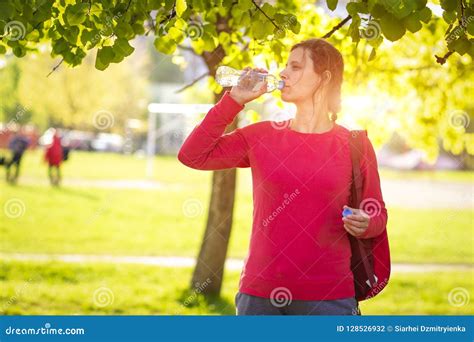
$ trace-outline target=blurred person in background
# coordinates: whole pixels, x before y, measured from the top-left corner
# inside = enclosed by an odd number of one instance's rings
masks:
[[[52,186],[58,186],[61,180],[61,176],[60,167],[63,160],[63,149],[61,145],[61,139],[58,132],[54,130],[54,132],[51,144],[46,148],[45,155],[45,160],[48,164],[48,175]]]
[[[20,170],[20,166],[23,155],[27,148],[30,142],[28,138],[22,135],[20,131],[16,131],[14,135],[10,141],[8,147],[12,154],[11,159],[5,163],[6,167],[6,179],[8,183],[15,184],[18,179]],[[15,170],[16,171],[12,172],[12,167],[15,166]]]

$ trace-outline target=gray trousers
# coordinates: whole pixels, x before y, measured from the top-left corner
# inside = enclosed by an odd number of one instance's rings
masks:
[[[236,315],[361,315],[358,302],[354,297],[332,300],[291,300],[281,301],[245,294],[238,291],[235,297]]]

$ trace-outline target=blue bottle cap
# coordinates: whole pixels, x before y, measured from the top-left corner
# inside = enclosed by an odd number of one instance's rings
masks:
[[[281,79],[278,83],[277,89],[278,88],[279,90],[283,89],[284,85],[285,87],[285,82],[282,80]]]
[[[353,214],[352,210],[351,210],[347,208],[345,208],[342,213],[343,217],[345,217],[349,215]]]

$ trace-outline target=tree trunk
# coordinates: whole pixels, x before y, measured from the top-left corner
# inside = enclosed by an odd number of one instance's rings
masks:
[[[199,290],[200,293],[205,294],[219,295],[223,280],[224,268],[232,225],[235,195],[236,173],[236,168],[223,170],[214,171],[212,179],[212,189],[207,221],[206,228],[191,282],[191,289]],[[216,66],[220,63],[225,54],[220,45],[213,53],[204,53],[203,57],[208,67],[211,76],[215,75]],[[238,117],[236,117],[231,124],[227,126],[225,132],[230,132],[237,128]],[[217,103],[223,95],[223,91],[219,94],[215,95],[215,102]]]
[[[197,262],[192,279],[191,288],[199,289],[200,293],[207,294],[219,295],[223,280],[224,268],[232,225],[233,219],[233,212],[235,196],[236,170],[234,169],[214,171],[212,181],[212,190],[205,233],[202,242]],[[235,125],[229,125],[230,128]]]

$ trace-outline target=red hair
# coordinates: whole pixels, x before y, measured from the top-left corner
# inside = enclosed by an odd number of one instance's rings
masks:
[[[301,47],[310,51],[310,56],[313,62],[314,70],[316,73],[321,74],[327,70],[331,72],[331,78],[328,85],[329,90],[328,93],[329,97],[328,102],[328,106],[329,110],[332,114],[331,118],[334,122],[337,118],[337,114],[341,108],[341,90],[343,78],[344,64],[341,53],[331,44],[325,40],[320,38],[312,38],[293,45],[290,51],[292,51],[296,48]]]

